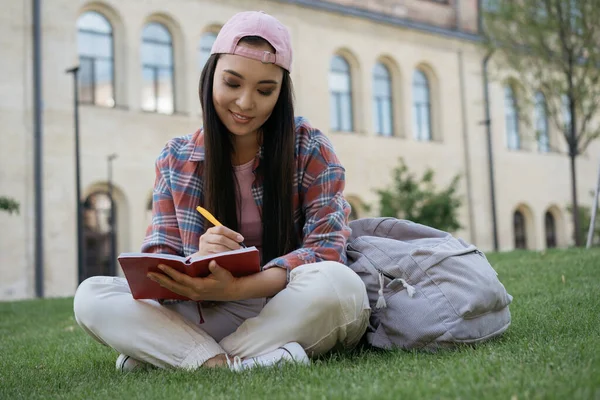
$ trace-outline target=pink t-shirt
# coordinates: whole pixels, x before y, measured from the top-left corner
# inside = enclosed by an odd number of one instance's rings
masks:
[[[244,244],[249,247],[256,246],[262,254],[262,222],[259,209],[252,194],[252,185],[254,181],[253,167],[254,159],[249,162],[238,166],[234,166],[234,169],[238,184],[237,198],[240,209],[238,220],[239,232],[244,238]]]

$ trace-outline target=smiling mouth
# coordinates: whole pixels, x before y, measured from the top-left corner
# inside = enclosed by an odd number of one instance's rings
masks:
[[[230,111],[232,115],[234,118],[235,119],[241,122],[244,122],[249,121],[253,118]]]

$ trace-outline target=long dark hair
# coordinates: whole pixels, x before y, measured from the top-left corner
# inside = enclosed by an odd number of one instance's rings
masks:
[[[263,178],[262,233],[262,261],[265,263],[296,249],[298,238],[294,226],[293,196],[295,132],[292,82],[288,71],[284,70],[280,94],[269,119],[262,125],[259,137],[262,141],[263,154],[257,174]],[[219,56],[215,54],[209,58],[202,72],[199,87],[200,100],[203,112],[203,128],[205,140],[205,160],[203,182],[204,202],[213,215],[226,226],[236,231],[239,229],[236,197],[236,181],[231,159],[233,151],[232,136],[218,116],[213,103],[213,80]],[[251,45],[266,43],[262,38],[248,37],[241,40]]]

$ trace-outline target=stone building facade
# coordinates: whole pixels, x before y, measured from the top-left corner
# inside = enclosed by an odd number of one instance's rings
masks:
[[[109,250],[108,170],[111,165],[114,190],[117,252],[138,251],[148,223],[155,159],[169,138],[198,130],[201,120],[197,90],[201,67],[214,34],[231,15],[242,10],[263,10],[277,17],[290,28],[295,52],[293,70],[297,112],[330,137],[347,172],[346,195],[354,207],[353,218],[377,214],[375,189],[387,186],[400,156],[417,175],[430,167],[436,171],[436,182],[443,186],[460,172],[460,192],[464,203],[460,210],[461,231],[455,233],[485,250],[493,249],[493,236],[482,67],[483,54],[478,45],[478,0],[328,1],[306,0],[101,0],[95,1],[45,0],[41,13],[43,124],[43,296],[72,296],[81,277],[77,264],[77,245],[73,77],[64,71],[80,64],[80,168],[87,252],[84,275],[106,273]],[[509,84],[510,73],[490,83],[491,125],[499,249],[562,247],[571,244],[569,159],[559,150],[565,147],[557,129],[549,123],[544,144],[533,139],[532,129],[518,119]],[[35,226],[32,10],[30,1],[0,0],[0,169],[0,195],[10,195],[21,203],[20,214],[0,213],[0,300],[35,297]],[[599,145],[595,144],[578,161],[579,195],[583,205],[592,203],[588,193],[594,186]],[[519,109],[536,117],[536,109]],[[373,205],[368,213],[362,205]]]

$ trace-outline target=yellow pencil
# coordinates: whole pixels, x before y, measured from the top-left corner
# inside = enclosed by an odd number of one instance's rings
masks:
[[[197,207],[197,211],[201,214],[207,219],[215,226],[222,226],[222,225],[210,212],[203,208],[199,206]]]
[[[201,214],[215,226],[222,226],[222,225],[210,212],[203,208],[199,206],[196,207],[197,211]],[[241,241],[240,245],[245,248],[248,247],[242,242]]]

